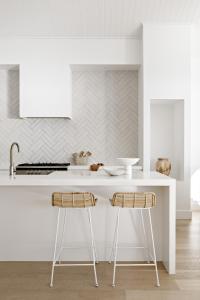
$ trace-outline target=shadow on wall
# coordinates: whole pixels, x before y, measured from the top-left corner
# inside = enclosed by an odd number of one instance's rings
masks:
[[[19,71],[15,70],[9,70],[7,73],[7,98],[6,105],[7,105],[6,109],[7,113],[7,117],[11,119],[15,119],[19,118]]]

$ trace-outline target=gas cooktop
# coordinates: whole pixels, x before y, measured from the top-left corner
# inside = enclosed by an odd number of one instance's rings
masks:
[[[16,174],[19,175],[47,175],[55,171],[67,171],[70,164],[71,163],[30,163],[32,164],[26,163],[21,164],[17,165],[16,170]]]

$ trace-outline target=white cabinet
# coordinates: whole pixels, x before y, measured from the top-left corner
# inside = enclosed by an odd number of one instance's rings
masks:
[[[48,60],[46,61],[40,61],[32,60],[20,65],[20,117],[24,118],[33,117],[56,117],[71,118],[71,71],[70,66],[63,63],[57,61],[53,62]]]

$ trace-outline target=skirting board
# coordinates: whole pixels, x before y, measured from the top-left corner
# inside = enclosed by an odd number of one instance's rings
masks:
[[[176,213],[176,219],[192,219],[192,211],[190,210],[177,210]]]

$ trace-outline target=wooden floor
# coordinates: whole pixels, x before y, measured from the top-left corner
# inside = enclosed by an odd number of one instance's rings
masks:
[[[176,300],[200,300],[200,213],[194,213],[192,221],[179,220],[177,223],[177,272],[176,276],[169,276],[163,268],[159,265],[159,270],[161,285],[160,289],[154,286],[154,273],[148,269],[123,268],[123,267],[117,269],[117,284],[116,288],[111,288],[112,267],[106,263],[100,263],[97,267],[100,287],[96,289],[93,285],[93,274],[90,268],[85,267],[69,268],[60,268],[56,269],[54,288],[49,288],[50,263],[4,262],[0,262],[0,300],[58,300],[62,299],[71,300],[75,299],[86,300],[107,300],[113,299],[120,300],[124,299],[131,300]]]

